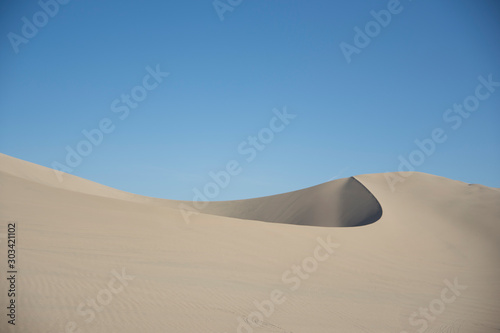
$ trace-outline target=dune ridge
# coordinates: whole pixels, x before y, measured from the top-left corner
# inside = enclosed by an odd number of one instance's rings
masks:
[[[377,200],[369,190],[354,177],[350,177],[332,181],[296,191],[252,199],[221,201],[211,201],[199,213],[252,220],[298,225],[316,226],[343,227],[363,226],[377,221],[382,215],[382,208]],[[163,199],[141,196],[118,190],[68,174],[63,174],[61,183],[54,170],[8,156],[0,153],[0,172],[48,186],[97,196],[151,204],[176,209],[183,203],[192,206],[192,202],[186,201]]]

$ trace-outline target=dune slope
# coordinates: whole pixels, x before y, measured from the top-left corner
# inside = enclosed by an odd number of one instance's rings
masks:
[[[143,197],[116,190],[66,174],[60,183],[52,170],[0,154],[0,271],[7,273],[7,225],[15,222],[17,239],[16,326],[7,323],[8,281],[0,278],[0,308],[5,309],[0,320],[0,332],[321,332],[498,332],[500,328],[500,204],[500,190],[420,173],[409,175],[392,191],[385,178],[396,174],[375,174],[334,181],[299,191],[256,199],[211,203],[187,224],[179,207],[183,202]]]

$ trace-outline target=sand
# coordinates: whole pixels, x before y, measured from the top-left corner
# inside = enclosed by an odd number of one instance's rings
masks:
[[[194,203],[144,197],[120,191],[67,174],[60,183],[53,170],[0,154],[0,281],[0,332],[221,332],[398,332],[499,332],[500,325],[500,190],[421,173],[403,174],[404,180],[391,191],[386,179],[397,174],[370,174],[337,180],[289,193],[254,199],[210,203],[186,220],[184,208]],[[8,323],[9,289],[6,234],[9,222],[16,224],[15,326]]]

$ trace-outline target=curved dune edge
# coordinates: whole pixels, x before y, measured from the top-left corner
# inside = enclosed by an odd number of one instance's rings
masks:
[[[275,195],[251,199],[216,202],[212,202],[200,212],[207,214],[250,220],[298,225],[329,227],[350,227],[367,225],[378,221],[382,215],[382,207],[373,194],[354,177],[336,180],[301,190]]]
[[[286,193],[250,199],[208,202],[198,213],[249,220],[297,225],[328,227],[350,227],[367,225],[378,221],[382,215],[382,208],[376,197],[359,181],[353,177],[339,179],[311,187]],[[61,173],[63,182],[58,179],[54,170],[9,156],[4,154],[0,154],[0,169],[3,173],[37,183],[52,187],[85,194],[160,206],[172,209],[180,209],[181,204],[193,206],[193,202],[162,199],[143,196],[119,190],[106,186],[69,174]]]

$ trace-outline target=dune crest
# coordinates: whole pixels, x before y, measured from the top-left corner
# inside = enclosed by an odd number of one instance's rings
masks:
[[[375,196],[360,182],[354,177],[339,179],[307,188],[291,192],[251,199],[210,202],[200,213],[249,220],[298,225],[330,227],[350,227],[367,225],[379,220],[382,215],[382,208]],[[90,195],[149,204],[175,209],[179,209],[181,203],[192,205],[193,202],[154,198],[138,195],[119,190],[106,186],[69,174],[63,173],[61,183],[54,170],[2,154],[0,154],[0,173],[51,187]]]

